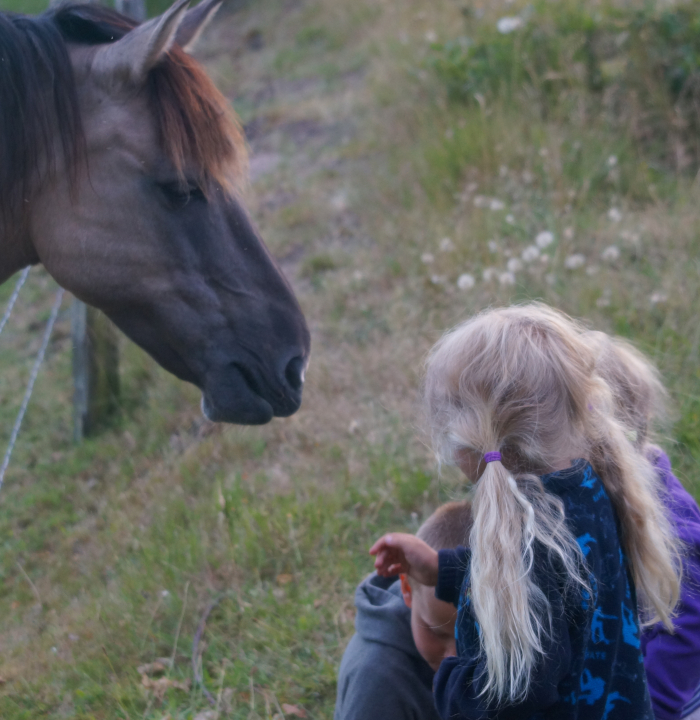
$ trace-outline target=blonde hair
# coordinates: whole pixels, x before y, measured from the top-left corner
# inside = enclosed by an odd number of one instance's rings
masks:
[[[460,545],[465,545],[468,541],[468,536],[472,526],[471,504],[465,500],[448,502],[440,506],[426,519],[415,535],[435,550],[454,548]]]
[[[624,424],[613,413],[613,394],[597,371],[595,349],[585,341],[585,331],[567,316],[540,303],[485,311],[456,327],[439,341],[428,356],[425,397],[436,453],[441,461],[453,462],[458,451],[500,451],[504,460],[488,463],[474,490],[472,511],[470,592],[487,670],[484,694],[514,703],[526,695],[531,674],[550,629],[550,605],[534,580],[533,563],[536,543],[561,564],[570,585],[588,589],[586,563],[574,536],[566,525],[562,500],[546,491],[539,476],[574,458],[588,458],[607,490],[621,523],[621,541],[645,610],[663,620],[667,627],[678,596],[677,545],[659,500],[658,479],[652,466],[631,443]]]
[[[667,394],[658,371],[645,356],[630,343],[620,338],[612,337],[603,332],[591,331],[585,334],[585,339],[595,349],[597,371],[606,382],[611,390],[615,406],[615,412],[619,420],[624,423],[633,435],[632,439],[640,449],[649,439],[653,421],[666,418]]]

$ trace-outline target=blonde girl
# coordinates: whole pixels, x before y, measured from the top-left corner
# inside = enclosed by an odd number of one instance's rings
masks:
[[[657,720],[700,720],[700,509],[697,503],[673,474],[668,456],[658,447],[651,444],[653,425],[665,416],[665,391],[657,371],[647,358],[626,341],[598,332],[589,332],[585,338],[596,350],[598,372],[611,388],[615,403],[615,412],[628,429],[630,437],[638,448],[653,464],[665,491],[662,499],[683,546],[683,574],[672,634],[661,623],[645,628],[641,636],[641,645],[652,704]]]
[[[467,548],[437,553],[413,536],[399,533],[382,537],[371,549],[379,574],[409,573],[420,582],[436,586],[436,596],[457,604],[457,657],[444,659],[434,681],[436,706],[443,718],[539,718],[607,720],[653,718],[640,653],[638,603],[647,619],[670,625],[679,587],[676,540],[659,499],[659,479],[651,463],[633,446],[627,426],[616,416],[611,389],[597,371],[596,352],[577,323],[540,303],[485,311],[448,332],[433,349],[427,363],[425,398],[438,460],[455,463],[473,483],[473,524]]]

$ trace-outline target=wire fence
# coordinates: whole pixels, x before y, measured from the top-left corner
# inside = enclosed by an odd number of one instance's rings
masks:
[[[50,315],[45,327],[41,345],[34,362],[20,408],[13,427],[9,442],[0,467],[0,490],[3,484],[5,475],[9,465],[32,394],[37,377],[44,359],[54,326],[60,310],[64,294],[64,290],[62,288],[57,291]],[[29,267],[21,273],[0,322],[0,334],[3,331],[9,319],[18,297],[29,273]]]

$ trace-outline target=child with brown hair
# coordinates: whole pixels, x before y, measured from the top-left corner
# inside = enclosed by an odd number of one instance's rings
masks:
[[[669,457],[658,447],[650,443],[653,421],[665,415],[665,390],[657,372],[651,363],[628,342],[592,331],[586,337],[597,350],[598,371],[612,389],[617,415],[626,425],[637,448],[653,463],[666,491],[663,499],[683,546],[683,575],[678,606],[672,633],[660,623],[644,629],[640,639],[653,707],[657,720],[700,720],[700,508],[672,472]]]
[[[462,324],[439,340],[429,356],[424,394],[439,460],[455,463],[475,485],[472,504],[473,522],[468,549],[436,551],[414,536],[399,533],[381,537],[371,549],[379,575],[407,572],[425,585],[436,586],[436,597],[457,604],[457,656],[444,659],[435,677],[434,695],[441,718],[623,719],[648,720],[653,718],[640,649],[637,606],[669,627],[679,588],[677,539],[664,513],[656,468],[633,446],[624,423],[616,417],[611,389],[598,372],[595,348],[585,341],[583,330],[567,317],[539,303],[485,311]]]
[[[442,660],[456,652],[454,633],[456,611],[453,605],[437,599],[433,591],[407,575],[385,578],[375,573],[366,578],[357,588],[355,598],[356,614],[356,632],[344,653],[339,672],[334,720],[438,720],[432,697],[433,677]],[[421,526],[415,535],[434,549],[454,548],[464,543],[471,524],[470,505],[465,500],[441,505]]]

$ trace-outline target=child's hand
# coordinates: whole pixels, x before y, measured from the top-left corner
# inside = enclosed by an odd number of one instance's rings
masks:
[[[423,541],[413,535],[402,533],[392,533],[384,536],[377,541],[368,552],[372,555],[376,555],[375,568],[378,574],[386,577],[402,573],[410,574],[416,581],[428,586],[436,586],[438,577],[438,553]]]

